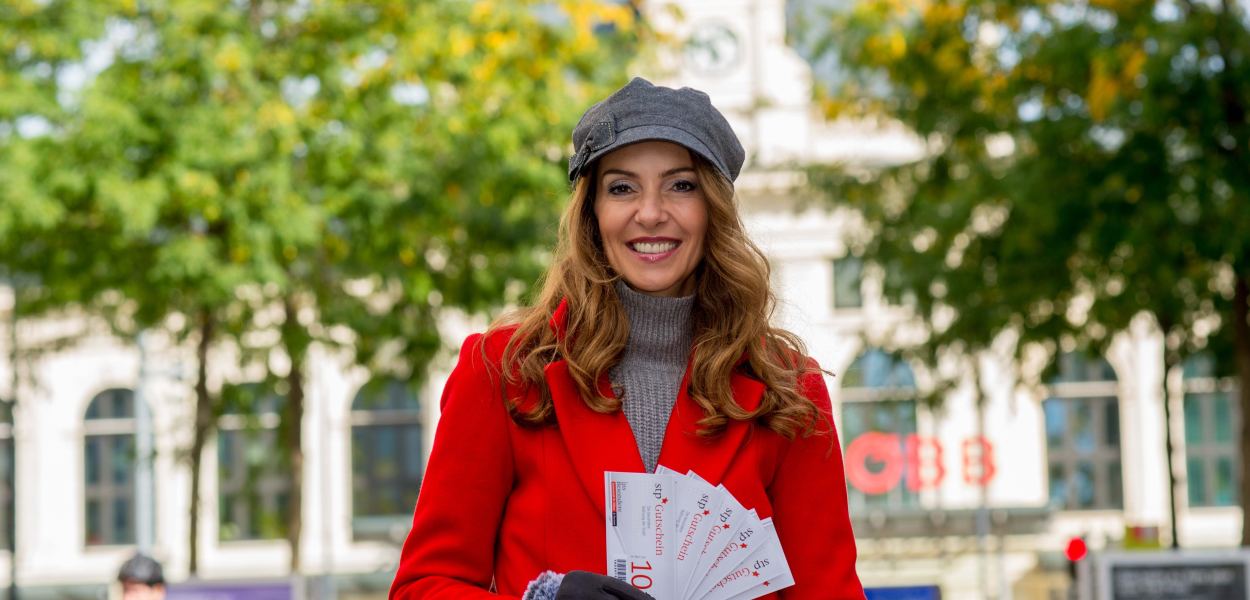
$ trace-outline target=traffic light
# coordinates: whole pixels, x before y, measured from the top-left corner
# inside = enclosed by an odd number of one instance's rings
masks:
[[[1065,556],[1073,564],[1085,558],[1088,553],[1088,547],[1083,537],[1074,537],[1069,540],[1065,550]]]
[[[1068,569],[1071,585],[1073,590],[1077,589],[1079,583],[1078,578],[1078,563],[1088,555],[1088,547],[1083,537],[1073,537],[1069,539],[1064,554],[1068,561]]]

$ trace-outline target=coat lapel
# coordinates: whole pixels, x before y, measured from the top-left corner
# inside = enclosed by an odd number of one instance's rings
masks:
[[[606,414],[595,412],[588,407],[578,392],[564,360],[558,360],[546,366],[545,377],[549,387],[561,437],[573,462],[580,482],[598,511],[604,511],[604,471],[642,472],[644,468],[632,431],[621,410]],[[600,382],[600,392],[611,395],[610,385],[606,379]]]
[[[699,422],[704,416],[703,410],[687,393],[689,373],[689,367],[679,390],[676,403],[668,424],[659,460],[659,464],[682,473],[692,470],[702,478],[714,484],[719,483],[733,462],[740,448],[749,437],[753,424],[747,421],[731,421],[720,435],[710,438],[698,436]],[[731,387],[735,401],[746,410],[752,411],[758,408],[765,387],[763,383],[751,377],[735,372],[731,377]]]

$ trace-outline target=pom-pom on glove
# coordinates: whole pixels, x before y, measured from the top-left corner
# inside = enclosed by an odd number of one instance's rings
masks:
[[[604,575],[581,571],[572,571],[565,575],[555,596],[556,600],[654,600],[651,596],[623,582]]]
[[[542,573],[528,584],[527,588],[521,600],[554,600],[564,577],[564,575],[549,570]]]

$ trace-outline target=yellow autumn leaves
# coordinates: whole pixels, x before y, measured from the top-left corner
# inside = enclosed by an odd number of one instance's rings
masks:
[[[851,63],[888,73],[905,95],[919,99],[936,92],[938,86],[945,88],[943,96],[973,99],[985,110],[1010,110],[1018,91],[1035,85],[1052,91],[1044,96],[1051,101],[1065,93],[1083,100],[1091,121],[1103,122],[1118,103],[1134,96],[1142,84],[1141,78],[1149,57],[1139,36],[1130,36],[1078,57],[1086,64],[1087,79],[1056,81],[1055,67],[1035,60],[1021,60],[1012,44],[1041,35],[1037,27],[1052,3],[1040,2],[1031,5],[1013,6],[966,0],[861,0],[843,17],[835,17],[835,31],[847,40],[859,40],[841,44],[843,52],[852,58]],[[1115,18],[1150,10],[1141,0],[1092,0],[1087,7]],[[864,105],[862,98],[830,97],[824,103],[831,114],[841,112],[848,102]],[[1021,17],[1031,6],[1033,25],[1023,26]],[[864,89],[846,86],[842,93],[862,94]],[[1048,27],[1066,27],[1059,18]]]
[[[599,23],[610,24],[623,31],[631,31],[634,24],[633,13],[624,5],[572,0],[562,0],[560,4],[561,8],[569,17],[575,32],[575,36],[572,50],[576,52],[592,51],[599,42],[594,34],[594,27]]]
[[[1104,120],[1113,104],[1122,97],[1131,96],[1137,88],[1136,81],[1147,61],[1147,53],[1139,46],[1123,46],[1110,53],[1095,56],[1092,63],[1090,82],[1085,98],[1092,119],[1097,123]]]
[[[627,5],[596,1],[574,0],[561,0],[558,4],[559,9],[569,20],[574,31],[574,42],[570,49],[574,52],[588,52],[597,48],[599,40],[594,31],[596,27],[602,24],[609,24],[624,32],[632,31],[635,25],[634,13]],[[478,0],[472,4],[469,15],[469,24],[479,26],[488,24],[495,13],[502,10],[515,10],[515,3],[504,0]],[[499,50],[514,40],[518,32],[502,32],[497,31],[489,33],[483,40],[484,49],[491,51]],[[464,48],[465,38],[448,40],[452,45],[461,44],[452,53],[462,56],[471,48]],[[514,6],[503,6],[510,3]]]
[[[850,20],[842,25],[867,28],[862,48],[865,58],[876,64],[887,65],[904,58],[909,50],[909,46],[915,42],[908,39],[908,33],[924,32],[922,46],[910,50],[925,52],[933,49],[931,42],[926,41],[934,31],[958,25],[967,17],[967,7],[964,2],[948,0],[931,1],[927,0],[912,1],[898,0],[867,0],[856,5]],[[944,71],[954,71],[962,61],[959,56],[936,57],[946,63]]]
[[[602,1],[562,0],[557,5],[559,16],[544,16],[537,8],[540,3],[502,0],[478,0],[470,6],[466,25],[449,27],[443,39],[438,41],[451,59],[458,60],[474,60],[469,76],[475,81],[482,82],[496,78],[504,68],[518,68],[529,78],[542,77],[555,71],[553,62],[564,57],[590,54],[601,50],[602,38],[595,29],[607,24],[622,32],[632,32],[636,25],[633,11],[626,6]],[[557,46],[544,47],[541,54],[533,54],[535,41],[524,39],[535,32],[516,29],[517,22],[531,20],[536,28],[547,18],[568,19],[572,36]],[[524,18],[517,18],[518,12],[527,14]]]

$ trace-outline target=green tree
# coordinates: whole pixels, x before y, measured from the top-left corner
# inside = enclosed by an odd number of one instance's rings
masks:
[[[84,60],[82,43],[101,34],[101,5],[75,11],[67,2],[8,2],[0,7],[0,159],[0,256],[0,266],[10,273],[29,265],[20,254],[17,242],[30,233],[49,229],[57,223],[63,211],[38,183],[47,173],[40,160],[48,131],[64,120],[65,112],[56,98],[61,86],[58,79]]]
[[[40,247],[42,265],[60,265],[47,277],[47,286],[104,314],[122,334],[159,326],[196,345],[195,424],[188,456],[192,470],[190,571],[198,568],[201,457],[221,406],[207,382],[211,349],[223,343],[239,348],[245,363],[261,364],[284,394],[281,447],[293,490],[284,526],[294,572],[299,565],[305,366],[314,345],[343,349],[371,369],[417,380],[441,341],[435,323],[441,309],[486,310],[523,293],[537,275],[566,186],[562,172],[568,133],[584,105],[624,81],[624,63],[638,34],[632,8],[617,3],[402,0],[369,3],[248,1],[221,3],[150,0],[120,5],[99,20],[108,25],[96,41],[112,49],[109,63],[68,100],[58,97],[68,114],[34,159],[54,172],[34,186],[62,216],[55,233],[24,240],[21,247]],[[55,3],[35,5],[34,12],[61,6]]]
[[[891,301],[911,303],[931,334],[915,354],[931,363],[944,352],[979,353],[1005,334],[1017,337],[1016,351],[1069,336],[1086,347],[1103,347],[1140,314],[1150,315],[1166,336],[1165,370],[1177,366],[1187,353],[1218,343],[1237,349],[1225,368],[1240,375],[1242,415],[1250,411],[1250,335],[1247,292],[1250,270],[1250,126],[1245,105],[1250,95],[1250,24],[1243,8],[1234,2],[1095,0],[1090,2],[937,0],[915,3],[868,0],[833,14],[818,53],[839,61],[841,78],[821,98],[830,114],[896,120],[914,131],[927,149],[918,161],[870,171],[844,165],[812,171],[814,185],[864,213],[872,238],[865,253],[883,268],[885,294]],[[1242,423],[1242,506],[1250,502],[1250,418]],[[1249,520],[1242,541],[1250,544]]]
[[[63,207],[47,193],[45,185],[55,173],[45,160],[51,141],[49,136],[67,116],[57,99],[62,77],[70,76],[84,60],[84,42],[99,36],[102,30],[102,16],[109,8],[105,1],[76,7],[67,2],[15,2],[0,3],[0,284],[11,291],[12,302],[5,317],[5,339],[10,375],[3,384],[9,392],[0,401],[0,411],[12,422],[14,412],[20,411],[21,364],[43,351],[56,349],[57,343],[35,345],[19,337],[19,322],[55,304],[43,279],[45,266],[37,246],[25,241],[54,233],[65,215]],[[5,528],[10,561],[15,564],[17,546],[14,514],[0,515],[0,528]],[[10,465],[8,487],[13,491],[15,473]],[[75,292],[71,287],[57,290],[62,298]],[[16,596],[16,581],[10,581],[10,596]]]

